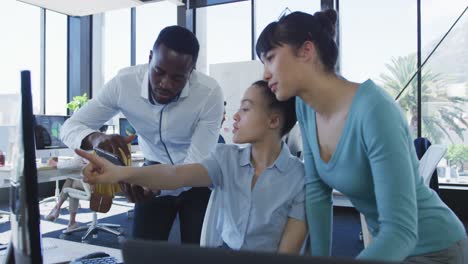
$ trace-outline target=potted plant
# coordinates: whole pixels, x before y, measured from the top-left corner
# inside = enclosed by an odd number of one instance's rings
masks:
[[[67,104],[67,108],[73,113],[77,111],[80,108],[86,103],[87,103],[89,99],[86,92],[82,95],[73,97],[73,100]]]
[[[85,104],[89,101],[89,99],[86,92],[82,95],[73,97],[73,100],[67,104],[67,108],[73,113],[75,113],[79,109]],[[107,131],[108,127],[108,125],[103,125],[99,130],[104,133]]]

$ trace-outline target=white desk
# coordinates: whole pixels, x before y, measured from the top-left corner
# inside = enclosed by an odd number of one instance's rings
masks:
[[[347,197],[343,195],[343,194],[336,190],[333,190],[332,196],[333,202],[333,206],[344,207],[354,207]]]
[[[48,168],[38,168],[38,183],[41,183],[61,180],[65,179],[69,177],[80,177],[80,170],[60,170]],[[0,187],[10,187],[10,179],[12,171],[12,167],[0,167]]]
[[[10,185],[10,176],[12,169],[11,167],[0,167],[0,188],[3,187],[9,187]]]
[[[99,246],[76,242],[64,240],[53,238],[43,238],[43,243],[47,248],[50,244],[57,247],[50,247],[43,250],[43,255],[44,263],[60,263],[69,261],[83,256],[94,252],[101,251],[106,253],[116,258],[118,262],[123,262],[123,258],[121,252],[121,250],[117,249]]]
[[[121,252],[121,250],[117,249],[93,245],[70,241],[53,238],[42,238],[43,256],[43,263],[47,264],[50,263],[67,263],[75,259],[91,253],[100,251],[108,254],[116,258],[118,262],[123,262],[123,258]],[[0,251],[0,262],[4,262],[6,250]]]

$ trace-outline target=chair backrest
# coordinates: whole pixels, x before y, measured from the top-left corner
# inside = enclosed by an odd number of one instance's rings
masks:
[[[221,246],[223,242],[221,236],[220,225],[222,220],[221,218],[222,216],[219,210],[222,206],[214,206],[214,204],[221,202],[220,192],[216,188],[212,190],[207,206],[202,227],[200,241],[200,246],[205,247],[216,247]]]
[[[303,150],[301,133],[299,125],[299,123],[296,123],[295,125],[287,135],[285,138],[285,141],[288,146],[291,153],[293,155],[297,157],[302,159],[302,150]]]
[[[79,180],[82,182],[84,190],[74,189],[76,188],[68,187],[63,189],[63,192],[68,194],[70,197],[81,200],[90,200],[92,191],[91,190],[90,186],[81,179],[77,179],[73,178],[73,180]]]
[[[437,145],[431,145],[424,154],[420,160],[419,167],[419,172],[422,177],[423,177],[424,183],[424,184],[429,185],[431,178],[431,177],[439,162],[443,157],[447,151],[447,147],[445,145],[441,145],[435,144]]]

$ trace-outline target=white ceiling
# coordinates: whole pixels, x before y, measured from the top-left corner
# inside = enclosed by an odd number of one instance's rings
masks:
[[[148,3],[152,3],[162,1],[166,1],[171,2],[177,5],[183,5],[182,1],[178,0],[155,0],[147,1],[143,2],[139,0],[16,0],[18,1],[30,4],[50,10],[60,13],[72,16],[83,16],[90,15],[123,8],[129,8],[138,6],[144,4]]]

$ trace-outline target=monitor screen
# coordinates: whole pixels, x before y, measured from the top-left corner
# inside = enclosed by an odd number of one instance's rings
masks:
[[[126,137],[132,135],[137,135],[136,132],[136,131],[130,123],[126,118],[119,118],[119,127],[120,135]],[[138,145],[138,135],[132,142],[131,144],[134,145]]]
[[[36,148],[39,150],[45,149],[49,149],[68,148],[60,139],[60,129],[68,117],[68,116],[43,115],[36,115],[36,124],[34,128],[35,132],[36,144]]]
[[[21,113],[17,129],[18,134],[14,154],[13,173],[11,179],[10,195],[11,229],[11,241],[6,263],[42,263],[39,204],[38,201],[38,190],[37,173],[35,151],[34,124],[34,117],[32,107],[31,84],[29,71],[21,71]]]

